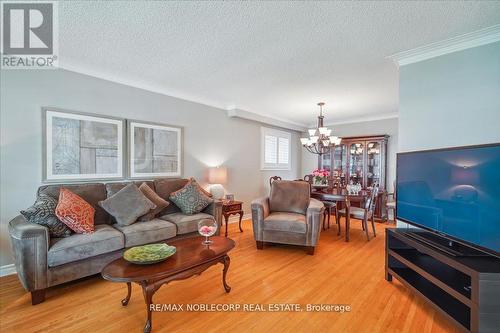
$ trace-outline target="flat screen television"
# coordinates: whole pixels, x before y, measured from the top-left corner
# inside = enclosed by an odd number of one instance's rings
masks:
[[[438,234],[452,240],[476,249],[500,257],[500,143],[486,145],[461,147],[433,150],[399,153],[397,157],[397,186],[396,191],[397,219]]]

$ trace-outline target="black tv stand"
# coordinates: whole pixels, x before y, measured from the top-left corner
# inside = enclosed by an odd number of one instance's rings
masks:
[[[457,326],[463,330],[474,332],[496,332],[500,326],[500,258],[485,254],[481,256],[459,255],[449,254],[445,243],[446,252],[426,237],[420,238],[405,228],[403,229],[386,229],[386,254],[385,277],[389,282],[394,277],[411,290],[421,296],[439,311],[452,320]],[[452,252],[457,250],[452,247]],[[474,252],[473,248],[468,250]]]
[[[444,252],[449,255],[459,257],[489,257],[490,255],[459,243],[440,236],[435,234],[431,232],[418,229],[413,230],[409,229],[405,233],[408,237],[413,238],[419,241],[435,248],[440,251]]]

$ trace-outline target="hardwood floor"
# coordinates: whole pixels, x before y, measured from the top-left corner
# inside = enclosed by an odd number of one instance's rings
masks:
[[[456,328],[444,317],[396,281],[389,283],[384,278],[384,224],[377,224],[377,237],[367,242],[359,221],[352,222],[350,243],[346,243],[343,236],[337,236],[336,225],[322,234],[315,255],[309,256],[299,247],[278,245],[265,247],[262,251],[256,251],[250,221],[243,221],[243,234],[238,231],[237,224],[231,224],[229,234],[238,244],[231,253],[231,264],[228,274],[228,282],[232,289],[230,294],[225,294],[221,281],[222,265],[214,266],[201,275],[164,286],[155,294],[154,303],[195,304],[249,303],[258,304],[297,303],[304,305],[311,303],[320,304],[349,304],[353,310],[344,313],[320,312],[153,312],[153,332],[386,332],[455,332]],[[122,307],[120,301],[126,294],[126,285],[107,282],[96,276],[49,289],[44,303],[31,307],[29,294],[22,288],[16,276],[0,277],[0,332],[141,332],[145,321],[145,306],[141,290],[138,285],[133,286],[132,297],[127,307]]]

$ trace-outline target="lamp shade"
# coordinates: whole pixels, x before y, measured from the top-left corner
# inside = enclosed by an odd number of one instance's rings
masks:
[[[227,169],[224,167],[213,167],[215,168],[210,168],[208,174],[208,179],[210,184],[225,184],[227,181]]]

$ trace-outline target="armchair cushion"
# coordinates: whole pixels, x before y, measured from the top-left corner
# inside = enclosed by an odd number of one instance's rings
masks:
[[[310,184],[306,182],[277,180],[271,184],[271,191],[269,199],[270,212],[281,212],[296,213],[305,215],[310,200]]]
[[[307,229],[306,216],[301,214],[296,213],[280,212],[274,212],[264,219],[264,224],[263,229],[266,230],[279,231],[301,233],[306,233]]]
[[[124,248],[124,237],[121,232],[108,225],[96,225],[95,232],[88,234],[74,234],[65,238],[53,238],[50,242],[51,245],[48,251],[48,266],[52,267],[88,258]]]

